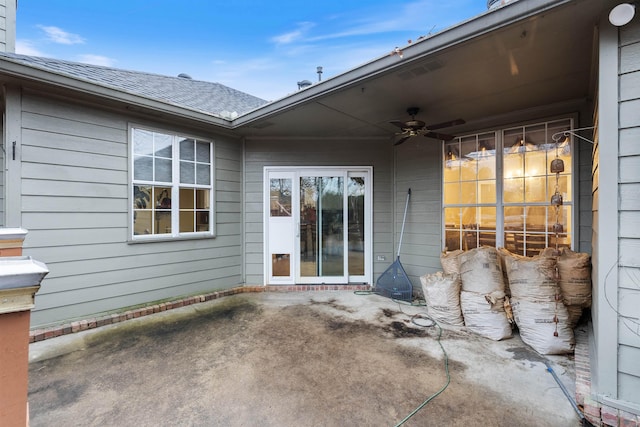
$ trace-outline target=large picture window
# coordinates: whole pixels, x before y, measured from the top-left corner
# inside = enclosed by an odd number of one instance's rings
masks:
[[[515,253],[528,256],[537,255],[544,247],[571,247],[573,193],[572,189],[572,149],[570,140],[554,142],[551,135],[571,129],[571,119],[565,119],[456,138],[445,144],[443,166],[443,194],[445,241],[444,246],[449,250],[474,248],[484,245],[504,247]],[[558,157],[565,164],[563,172],[556,173],[551,171],[551,162]],[[563,204],[557,208],[550,203],[551,197],[556,193],[562,196]],[[557,222],[563,225],[560,233],[554,226]]]
[[[136,128],[131,130],[132,140],[133,175],[132,188],[132,227],[134,239],[196,235],[212,235],[213,178],[213,144],[207,141],[166,133]]]

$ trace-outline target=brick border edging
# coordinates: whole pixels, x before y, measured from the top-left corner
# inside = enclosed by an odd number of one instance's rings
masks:
[[[204,302],[224,297],[242,293],[284,292],[319,291],[370,291],[372,286],[364,285],[280,285],[258,286],[242,286],[195,296],[188,297],[116,313],[108,314],[45,328],[31,330],[29,334],[29,344],[48,339],[121,322],[132,319],[181,307]]]
[[[591,378],[589,348],[589,335],[587,326],[576,329],[575,337],[576,341],[575,352],[576,396],[576,403],[583,408],[583,412],[586,419],[596,426],[627,427],[640,427],[640,415],[636,415],[601,403],[593,399],[591,392]]]

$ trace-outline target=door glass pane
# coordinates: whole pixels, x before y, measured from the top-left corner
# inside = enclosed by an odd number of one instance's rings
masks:
[[[270,178],[270,216],[274,217],[279,216],[284,216],[289,217],[292,215],[291,206],[291,190],[292,180],[285,178]]]
[[[326,276],[344,276],[344,258],[343,247],[344,243],[343,208],[343,177],[300,177],[300,264],[301,276],[313,277]]]
[[[365,243],[365,180],[361,177],[350,177],[348,184],[348,265],[349,275],[365,275],[364,269],[365,261],[364,253]]]

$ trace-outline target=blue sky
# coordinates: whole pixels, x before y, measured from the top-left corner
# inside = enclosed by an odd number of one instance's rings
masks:
[[[362,64],[390,53],[396,46],[402,47],[410,40],[439,31],[486,11],[486,0],[423,0],[407,1],[375,0],[360,1],[338,0],[305,1],[279,0],[273,1],[159,0],[19,0],[17,15],[16,52],[133,70],[169,75],[188,74],[195,79],[218,82],[268,100],[279,98],[297,90],[297,82],[303,80],[318,81],[316,66],[323,66],[323,79],[329,78]]]

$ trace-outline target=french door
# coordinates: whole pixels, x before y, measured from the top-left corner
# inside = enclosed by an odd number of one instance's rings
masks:
[[[265,206],[270,206],[265,211],[265,276],[268,284],[338,284],[371,282],[371,168],[265,168]]]

